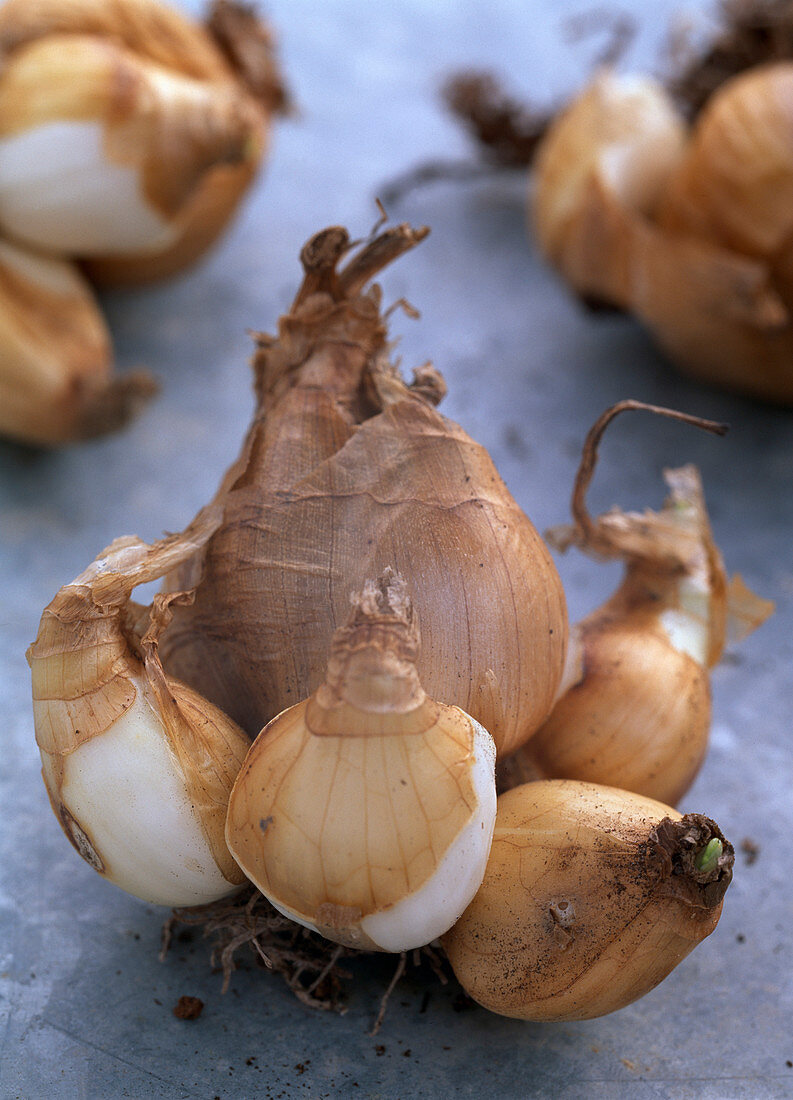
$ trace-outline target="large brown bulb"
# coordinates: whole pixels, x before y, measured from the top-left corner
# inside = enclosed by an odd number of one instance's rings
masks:
[[[427,234],[401,225],[369,240],[339,271],[339,262],[352,246],[342,228],[330,228],[310,239],[301,256],[306,275],[289,314],[281,319],[277,338],[260,336],[254,365],[259,406],[241,455],[224,480],[217,498],[225,514],[220,528],[197,558],[169,578],[170,587],[192,588],[199,577],[193,606],[178,609],[162,645],[168,672],[196,686],[253,735],[277,713],[305,698],[321,684],[332,634],[347,618],[351,593],[392,565],[411,588],[423,642],[418,672],[429,696],[463,708],[490,731],[501,753],[524,743],[549,712],[561,675],[567,636],[566,608],[561,583],[546,546],[506,488],[486,450],[433,408],[446,390],[438,372],[426,365],[408,386],[391,362],[378,286],[366,287],[375,273]]]

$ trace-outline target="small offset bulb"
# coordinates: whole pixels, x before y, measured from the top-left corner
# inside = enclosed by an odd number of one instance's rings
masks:
[[[203,541],[215,525],[200,520],[181,547],[173,537],[151,547],[135,539],[118,539],[72,583],[63,587],[43,613],[38,635],[27,655],[32,670],[35,731],[42,759],[42,774],[54,812],[69,840],[86,862],[122,889],[151,903],[180,907],[208,903],[233,892],[245,879],[226,848],[223,834],[228,796],[249,745],[248,737],[225,715],[192,690],[165,676],[158,656],[157,637],[170,618],[169,597],[155,597],[146,632],[139,638],[132,618],[142,610],[130,604],[129,596],[135,585],[155,579]]]
[[[229,849],[246,874],[281,913],[333,941],[361,949],[397,952],[427,944],[453,925],[475,893],[484,873],[495,817],[495,746],[488,732],[462,710],[427,698],[414,667],[420,640],[403,580],[388,570],[377,583],[369,582],[354,600],[350,620],[334,634],[325,682],[306,700],[282,712],[265,727],[253,745],[231,793],[226,834]]]
[[[690,787],[703,761],[708,744],[711,720],[710,669],[720,660],[728,635],[736,641],[760,625],[771,613],[774,605],[750,592],[738,577],[729,582],[711,531],[698,470],[690,465],[663,473],[672,492],[660,512],[624,513],[616,508],[592,522],[584,505],[584,494],[593,470],[599,438],[612,417],[625,408],[638,408],[693,421],[673,411],[625,401],[604,413],[587,438],[573,500],[576,525],[550,534],[562,548],[572,542],[597,557],[624,561],[625,575],[618,589],[607,601],[573,628],[566,670],[556,704],[545,723],[521,752],[541,777],[576,779],[619,787],[674,805]],[[701,427],[719,428],[709,422],[699,422]]]
[[[114,377],[109,334],[93,292],[74,264],[66,260],[44,255],[0,240],[0,434],[43,446],[90,437],[118,428],[157,391],[155,380],[143,370]]]
[[[731,877],[735,851],[712,820],[700,814],[681,815],[661,802],[614,788],[581,782],[547,780],[523,784],[501,795],[490,858],[482,885],[468,909],[441,941],[457,978],[470,997],[491,1011],[509,1017],[538,1021],[589,1020],[617,1010],[640,998],[665,978],[717,925]]]

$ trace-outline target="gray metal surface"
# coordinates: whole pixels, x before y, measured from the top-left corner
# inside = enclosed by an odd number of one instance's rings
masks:
[[[586,315],[542,264],[524,229],[524,179],[503,176],[465,184],[436,184],[415,192],[389,211],[393,218],[431,225],[432,236],[382,278],[387,299],[405,296],[422,311],[421,321],[393,315],[406,369],[431,357],[450,384],[444,410],[488,447],[512,491],[539,528],[568,519],[568,497],[580,446],[588,426],[609,403],[629,395],[729,421],[733,430],[722,440],[639,414],[619,420],[607,439],[591,496],[592,508],[660,506],[662,466],[693,460],[702,470],[716,535],[729,567],[778,606],[775,617],[731,654],[714,674],[714,727],[710,755],[683,807],[713,816],[737,845],[751,837],[760,853],[751,865],[741,853],[719,928],[661,986],[630,1008],[593,1022],[558,1025],[523,1024],[462,1006],[457,986],[410,973],[396,989],[381,1034],[368,1035],[393,963],[383,958],[357,968],[346,1016],[315,1013],[295,1001],[278,980],[246,961],[224,997],[203,940],[178,940],[164,964],[157,958],[163,912],[102,882],[71,850],[49,810],[34,745],[25,654],[44,604],[115,536],[132,532],[150,540],[182,526],[209,496],[237,448],[252,408],[246,328],[272,329],[298,284],[298,248],[318,227],[340,222],[365,235],[375,218],[373,198],[386,180],[427,157],[468,155],[467,141],[438,105],[437,86],[446,73],[463,65],[495,67],[519,90],[546,102],[576,85],[601,42],[564,43],[560,23],[582,4],[494,0],[410,0],[386,6],[354,0],[270,0],[299,114],[278,128],[268,169],[229,237],[198,270],[166,286],[104,296],[121,367],[148,363],[162,379],[163,395],[131,428],[115,437],[50,454],[0,443],[0,713],[2,717],[0,955],[0,1098],[48,1098],[423,1097],[697,1098],[737,1100],[793,1096],[792,686],[793,680],[793,413],[749,403],[693,385],[675,374],[630,320]],[[558,561],[575,618],[596,605],[615,583],[616,571],[571,554]],[[675,3],[642,4],[632,5],[645,26],[629,60],[650,57]],[[171,1010],[182,993],[206,1002],[200,1020],[179,1021]]]

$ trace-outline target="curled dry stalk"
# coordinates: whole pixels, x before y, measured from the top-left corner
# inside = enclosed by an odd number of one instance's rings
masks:
[[[571,543],[586,546],[589,552],[610,557],[614,555],[613,535],[604,537],[602,531],[603,517],[593,520],[586,506],[586,496],[596,467],[600,443],[607,428],[616,417],[626,411],[645,411],[692,425],[717,435],[724,435],[729,430],[727,425],[669,408],[655,405],[632,399],[626,399],[605,410],[589,430],[583,446],[581,459],[575,479],[571,502],[571,509],[575,522],[573,528],[558,529],[550,534],[550,540],[559,549],[566,549]]]
[[[596,559],[622,561],[623,579],[609,598],[572,627],[566,670],[555,704],[546,722],[511,759],[502,761],[498,781],[502,790],[535,778],[555,778],[604,784],[675,805],[690,786],[705,758],[711,722],[710,669],[721,659],[726,643],[746,637],[772,613],[774,604],[754,595],[737,575],[730,579],[712,533],[699,472],[692,464],[663,471],[670,492],[660,511],[624,512],[615,506],[594,520],[587,509],[586,494],[592,479],[602,436],[617,415],[628,410],[648,411],[722,435],[727,426],[657,406],[628,399],[606,410],[588,432],[572,495],[573,523],[545,533],[549,542],[564,552],[571,544]]]

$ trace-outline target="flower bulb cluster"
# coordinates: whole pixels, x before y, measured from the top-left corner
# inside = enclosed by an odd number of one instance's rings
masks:
[[[145,282],[174,274],[195,261],[219,237],[254,178],[265,151],[271,118],[283,100],[268,30],[246,8],[228,0],[217,0],[205,27],[191,21],[157,0],[70,0],[5,0],[0,9],[0,359],[0,432],[35,444],[56,444],[112,430],[135,412],[155,390],[151,377],[140,373],[115,378],[110,345],[93,290],[95,284]],[[64,317],[69,339],[62,341],[51,333]]]

